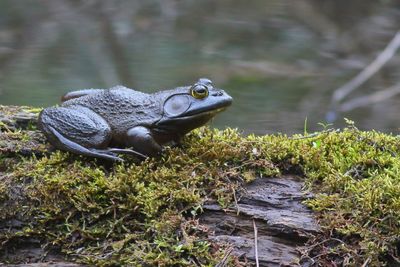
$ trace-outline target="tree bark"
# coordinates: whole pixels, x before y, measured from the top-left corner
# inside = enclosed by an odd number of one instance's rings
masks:
[[[208,204],[203,207],[205,211],[200,218],[201,223],[207,225],[213,230],[214,234],[211,239],[218,242],[227,242],[233,246],[232,254],[245,258],[252,262],[256,262],[255,242],[258,244],[258,259],[261,266],[298,266],[299,252],[308,240],[319,231],[319,227],[311,211],[300,202],[312,196],[302,192],[303,182],[299,177],[291,176],[284,176],[277,178],[259,178],[245,187],[245,193],[240,196],[236,206],[236,210],[228,211],[222,210],[220,206],[215,204]],[[255,219],[258,235],[255,241],[253,221]]]

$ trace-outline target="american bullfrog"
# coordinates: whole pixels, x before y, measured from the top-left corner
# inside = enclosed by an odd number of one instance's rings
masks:
[[[153,156],[162,151],[162,144],[177,142],[188,132],[205,124],[218,113],[222,111],[232,103],[232,98],[221,89],[214,88],[210,79],[202,78],[190,86],[179,87],[169,90],[165,90],[150,94],[141,92],[121,86],[113,87],[109,89],[88,89],[70,92],[62,97],[63,103],[59,106],[46,108],[39,114],[39,127],[44,133],[51,144],[60,149],[83,155],[118,161],[122,160],[117,154],[129,154],[141,157]]]

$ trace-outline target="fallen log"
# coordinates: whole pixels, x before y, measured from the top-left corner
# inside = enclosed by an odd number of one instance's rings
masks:
[[[206,201],[202,207],[203,211],[198,217],[199,223],[209,229],[207,239],[214,244],[228,247],[225,256],[218,266],[225,266],[228,257],[235,256],[236,264],[247,265],[252,265],[257,262],[261,266],[298,266],[300,255],[299,251],[319,231],[319,227],[314,217],[313,212],[302,204],[303,200],[311,198],[311,194],[303,192],[303,181],[300,177],[287,175],[281,177],[267,178],[258,178],[237,191],[234,205],[224,208],[212,201]],[[29,186],[29,182],[17,184],[10,177],[9,173],[11,169],[9,165],[19,161],[19,158],[40,157],[51,154],[53,149],[45,140],[44,136],[35,128],[38,111],[25,107],[1,106],[0,111],[0,149],[1,157],[5,158],[0,167],[0,182],[10,192],[7,199],[3,201],[3,206],[14,206],[18,209],[18,203],[25,203],[26,193],[25,187]],[[30,238],[14,236],[12,240],[5,241],[0,254],[0,262],[15,263],[7,266],[85,266],[66,261],[63,253],[48,246],[44,247],[43,239],[39,236],[34,236]],[[0,233],[5,234],[21,231],[29,222],[22,216],[2,216],[0,223]]]

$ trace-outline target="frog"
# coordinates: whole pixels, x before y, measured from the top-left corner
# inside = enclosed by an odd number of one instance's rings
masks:
[[[40,113],[38,119],[38,127],[44,134],[51,145],[60,150],[67,151],[81,155],[115,161],[124,161],[120,154],[127,154],[142,159],[159,155],[167,144],[179,144],[184,136],[192,130],[204,125],[221,112],[231,105],[233,98],[223,90],[215,87],[209,78],[200,78],[197,82],[187,86],[181,86],[152,93],[146,93],[119,85],[106,89],[84,89],[70,92],[62,96],[60,105],[44,108]]]

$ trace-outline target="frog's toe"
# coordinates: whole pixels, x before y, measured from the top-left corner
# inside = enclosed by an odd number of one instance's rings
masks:
[[[122,162],[124,162],[124,160],[116,155],[118,154],[112,152],[108,150],[95,149],[91,148],[93,149],[88,149],[92,152],[98,155],[97,157],[100,157],[115,161]]]
[[[141,153],[131,149],[114,148],[110,148],[106,150],[113,153],[126,154],[131,155],[144,159],[148,158],[149,157]]]

